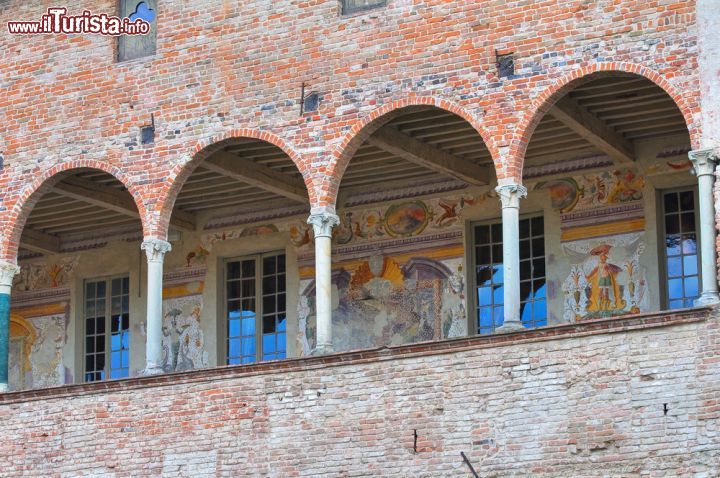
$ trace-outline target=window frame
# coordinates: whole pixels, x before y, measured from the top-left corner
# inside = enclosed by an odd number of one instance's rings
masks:
[[[218,296],[222,304],[219,308],[218,321],[217,348],[218,362],[221,366],[234,365],[249,365],[247,364],[228,364],[229,356],[228,343],[229,335],[228,330],[229,318],[227,286],[228,270],[228,263],[251,260],[255,260],[255,338],[256,344],[254,364],[274,360],[283,360],[278,358],[272,359],[263,359],[263,305],[262,301],[263,297],[263,259],[275,256],[285,256],[285,292],[286,308],[285,313],[286,329],[284,333],[286,337],[285,358],[289,355],[287,342],[289,318],[288,307],[288,269],[287,264],[288,258],[286,250],[278,249],[273,251],[256,253],[238,256],[226,257],[221,259],[221,265],[218,275],[219,279]]]
[[[479,335],[478,313],[479,307],[477,295],[477,281],[476,266],[477,262],[476,251],[476,246],[475,227],[485,225],[500,224],[502,228],[502,217],[497,217],[478,220],[466,221],[466,228],[465,232],[467,240],[465,242],[466,258],[466,267],[467,273],[466,284],[469,284],[467,289],[468,305],[468,333],[475,336]],[[517,222],[527,219],[543,218],[543,244],[545,252],[543,256],[545,263],[546,305],[546,315],[549,319],[550,302],[547,296],[547,283],[548,279],[547,272],[547,226],[546,215],[544,211],[537,211],[520,214]],[[521,298],[521,314],[522,312],[522,296]],[[503,276],[503,285],[505,280]]]
[[[372,10],[382,8],[388,6],[388,0],[382,0],[382,3],[360,7],[347,8],[346,5],[347,4],[346,0],[339,0],[340,12],[340,16],[348,16],[363,12],[371,11]]]
[[[658,272],[660,287],[660,292],[659,303],[661,311],[680,310],[678,309],[670,309],[669,286],[668,284],[669,278],[667,249],[665,245],[666,235],[666,217],[664,199],[665,194],[670,193],[678,193],[688,191],[693,191],[695,223],[698,288],[698,297],[700,297],[702,290],[702,266],[700,254],[700,238],[699,195],[697,184],[692,185],[682,186],[668,188],[660,188],[656,190],[656,214],[659,218],[657,231],[657,237],[658,257],[661,258],[658,265]]]
[[[155,30],[154,33],[154,48],[152,52],[139,56],[131,58],[123,58],[122,54],[126,51],[123,43],[124,35],[119,35],[115,41],[114,58],[114,63],[121,64],[138,61],[143,61],[156,57],[158,50],[158,28],[159,24],[158,20],[159,16],[160,0],[155,0],[155,6],[154,10],[156,15],[153,25]],[[123,11],[127,10],[126,5],[129,0],[118,0],[116,4],[116,9],[118,18],[124,18]],[[141,2],[147,0],[138,0]],[[152,30],[149,34],[152,34]]]
[[[82,298],[80,314],[81,320],[81,329],[80,366],[82,383],[90,383],[101,382],[111,380],[118,380],[130,377],[131,369],[130,363],[131,355],[131,328],[132,317],[130,300],[132,296],[130,292],[131,281],[129,272],[114,275],[83,279],[81,295]],[[92,381],[87,380],[87,372],[86,362],[87,350],[86,346],[87,332],[87,317],[86,313],[87,299],[87,283],[100,283],[105,282],[106,291],[105,298],[105,348],[104,352],[105,356],[105,366],[103,370],[106,378]],[[111,367],[112,359],[111,355],[112,325],[112,282],[118,279],[127,279],[128,283],[127,295],[128,299],[128,359],[127,376],[123,377],[111,378]]]

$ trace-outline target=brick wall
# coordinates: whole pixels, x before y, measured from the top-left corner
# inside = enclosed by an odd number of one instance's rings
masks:
[[[470,338],[303,359],[7,394],[0,396],[0,476],[188,476],[348,477],[353,476],[470,477],[459,453],[463,450],[482,476],[597,477],[720,476],[720,315],[703,309],[583,323],[510,335]]]
[[[125,183],[138,204],[146,235],[164,237],[175,195],[207,146],[232,136],[260,137],[282,145],[304,174],[313,208],[333,208],[341,175],[358,142],[381,115],[404,105],[427,103],[442,107],[466,117],[484,138],[494,158],[499,179],[520,179],[524,147],[547,104],[587,75],[602,70],[634,72],[654,80],[676,100],[686,118],[694,146],[700,144],[701,133],[694,1],[668,0],[525,0],[468,2],[389,0],[387,7],[347,17],[339,16],[339,1],[259,0],[238,2],[211,0],[196,2],[170,0],[159,3],[158,52],[154,57],[122,63],[114,62],[115,39],[105,37],[46,35],[33,38],[0,34],[2,96],[0,100],[0,149],[5,167],[0,173],[0,258],[14,261],[22,226],[33,205],[58,172],[83,166],[106,170]],[[9,20],[37,20],[47,7],[46,2],[32,1],[0,4],[0,25]],[[299,117],[300,83],[321,94],[319,110]],[[516,76],[499,79],[495,65],[496,51],[516,55]],[[115,12],[116,3],[107,0],[98,2],[74,2],[70,9]],[[149,123],[151,114],[155,115],[156,141],[153,145],[139,145],[139,128]]]

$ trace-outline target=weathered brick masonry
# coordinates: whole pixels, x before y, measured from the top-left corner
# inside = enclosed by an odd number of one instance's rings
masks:
[[[699,309],[527,332],[520,341],[510,336],[481,337],[344,354],[304,360],[268,363],[242,368],[225,368],[119,382],[72,386],[0,396],[0,452],[2,464],[0,476],[274,476],[416,476],[421,477],[470,476],[459,452],[464,451],[482,476],[604,477],[657,476],[720,477],[718,413],[720,331],[717,313]]]
[[[192,160],[199,150],[225,137],[250,136],[280,143],[295,161],[309,186],[312,207],[333,207],[341,174],[357,142],[353,140],[373,118],[405,104],[431,103],[462,115],[480,132],[492,153],[500,179],[521,177],[523,149],[548,100],[579,77],[600,70],[629,71],[644,75],[664,88],[675,99],[687,120],[694,148],[700,143],[699,92],[694,1],[657,0],[463,2],[394,0],[379,12],[341,18],[336,1],[309,2],[247,2],[159,2],[158,53],[148,59],[114,63],[114,39],[95,36],[0,37],[2,94],[0,101],[0,144],[5,166],[0,174],[1,256],[14,260],[22,225],[37,198],[50,187],[48,179],[59,171],[84,166],[107,170],[125,183],[141,210],[146,236],[165,236],[174,196],[197,162]],[[39,18],[48,6],[40,2],[7,3],[0,9],[1,21]],[[299,117],[300,85],[303,81],[321,96],[319,111]],[[500,80],[495,65],[496,52],[515,52],[516,76]],[[158,133],[154,146],[139,146],[139,127],[148,124],[154,113]],[[115,12],[115,2],[74,3],[77,11]]]
[[[123,182],[138,205],[145,237],[166,238],[175,198],[195,167],[217,149],[221,140],[245,137],[265,140],[285,150],[304,176],[312,209],[333,211],[343,173],[359,145],[394,111],[409,105],[430,104],[462,116],[480,133],[493,158],[498,182],[522,182],[523,158],[533,130],[554,100],[600,71],[641,74],[664,89],[677,104],[687,124],[693,149],[713,147],[718,128],[702,128],[708,94],[701,94],[696,4],[694,0],[514,0],[448,1],[390,0],[385,8],[341,17],[337,1],[206,0],[197,2],[159,1],[158,44],[155,56],[116,63],[114,39],[97,36],[0,36],[0,260],[15,262],[23,226],[37,200],[59,180],[58,173],[84,167],[104,170]],[[582,322],[510,334],[476,337],[234,367],[0,394],[0,477],[31,476],[333,476],[471,476],[459,453],[464,451],[482,476],[601,477],[720,477],[720,317],[716,309],[697,309]],[[46,1],[0,2],[0,22],[38,19],[49,5]],[[301,83],[320,94],[319,110],[299,116]],[[73,2],[71,10],[115,13],[117,1]],[[511,53],[515,56],[515,76],[499,78],[495,54]],[[139,131],[154,115],[155,143],[140,145]]]

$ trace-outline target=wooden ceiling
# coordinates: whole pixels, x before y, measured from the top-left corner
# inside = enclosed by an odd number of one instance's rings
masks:
[[[526,165],[534,165],[605,153],[618,163],[634,161],[634,141],[687,133],[685,122],[675,103],[663,90],[646,79],[633,76],[615,76],[595,80],[581,85],[556,103],[540,122],[528,146]],[[359,147],[351,160],[341,183],[341,196],[449,180],[478,185],[494,183],[494,172],[490,155],[479,134],[463,119],[449,112],[431,107],[413,107],[392,113],[389,121],[381,126]],[[226,144],[200,164],[187,181],[177,199],[170,226],[179,230],[196,230],[198,215],[231,214],[235,210],[255,205],[259,210],[271,204],[303,205],[309,201],[301,175],[291,160],[280,148],[260,140],[242,139]],[[39,201],[31,213],[23,234],[21,248],[26,251],[56,252],[62,249],[62,244],[77,237],[103,232],[141,230],[140,221],[134,202],[121,183],[110,175],[96,170],[80,170],[67,176]]]
[[[109,174],[96,170],[81,169],[76,171],[71,175],[66,175],[49,192],[42,196],[34,207],[26,223],[21,240],[21,256],[31,253],[60,253],[62,238],[86,236],[100,232],[117,231],[122,234],[131,231],[141,231],[142,227],[137,209],[131,195],[127,192],[122,183]]]
[[[634,161],[634,141],[683,134],[689,135],[684,118],[673,100],[665,91],[645,78],[634,76],[614,76],[599,79],[583,84],[558,101],[542,119],[533,134],[526,153],[526,165],[540,164],[595,154],[607,154],[619,163]]]
[[[253,203],[262,204],[278,198],[286,198],[290,201],[298,203],[307,203],[308,199],[306,187],[300,173],[288,155],[275,145],[260,140],[241,139],[216,152],[198,166],[186,182],[176,200],[175,207],[189,213],[193,213]]]

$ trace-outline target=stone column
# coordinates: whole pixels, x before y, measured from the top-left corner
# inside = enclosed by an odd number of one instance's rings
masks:
[[[317,333],[314,354],[321,355],[333,352],[332,337],[332,294],[331,271],[331,240],[333,227],[339,224],[339,217],[333,213],[324,212],[311,214],[307,222],[313,226],[315,238],[316,299],[316,327]]]
[[[0,261],[0,393],[8,392],[8,377],[9,343],[10,300],[12,284],[14,276],[20,271],[17,265],[4,261]]]
[[[702,290],[701,295],[696,301],[696,305],[700,306],[718,304],[720,300],[718,293],[717,273],[716,230],[714,198],[713,192],[715,177],[715,168],[718,158],[713,149],[691,151],[688,155],[694,167],[694,172],[698,178],[699,220],[699,243],[701,267]]]
[[[149,238],[142,243],[141,249],[146,251],[148,264],[147,289],[146,346],[146,364],[145,375],[153,375],[162,373],[162,320],[163,263],[165,254],[171,250],[171,243],[155,238]]]
[[[527,196],[527,190],[524,186],[517,184],[507,184],[496,187],[496,190],[502,202],[503,254],[504,318],[504,324],[496,331],[501,332],[511,332],[525,329],[520,322],[520,282],[519,233],[519,199]]]

